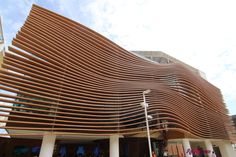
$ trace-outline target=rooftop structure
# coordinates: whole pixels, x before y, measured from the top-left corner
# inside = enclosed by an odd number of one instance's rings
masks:
[[[151,60],[160,64],[167,64],[178,63],[183,65],[191,71],[196,74],[201,76],[202,78],[206,79],[206,77],[205,73],[179,60],[163,52],[159,51],[131,51],[134,52],[136,54],[143,56],[146,58]]]

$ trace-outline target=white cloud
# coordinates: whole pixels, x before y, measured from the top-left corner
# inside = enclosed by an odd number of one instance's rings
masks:
[[[84,24],[85,25],[89,26],[90,19],[88,18],[90,17],[89,12],[86,12],[85,10],[87,6],[90,2],[92,0],[85,0],[87,1],[79,0],[69,0],[71,1],[65,0],[49,0],[52,4],[57,5],[56,10],[56,12],[58,12],[63,15],[71,19]]]
[[[233,104],[236,98],[236,86],[234,82],[236,78],[236,65],[235,61],[236,57],[236,20],[235,2],[227,0],[225,1],[206,0],[194,1],[187,0],[171,1],[144,0],[139,1],[135,0],[121,0],[117,1],[113,0],[97,0],[87,6],[87,12],[92,15],[92,28],[104,35],[125,48],[129,50],[160,50],[165,52],[205,72],[209,81],[221,89],[232,114],[236,114],[236,109]]]
[[[28,15],[29,13],[29,11],[32,5],[35,1],[36,0],[16,0],[12,1],[8,0],[10,1],[4,2],[2,6],[0,6],[0,14],[3,18],[3,26],[4,36],[6,41],[6,45],[10,45],[10,42],[22,25],[23,25],[24,21]],[[4,4],[5,3],[7,4]]]

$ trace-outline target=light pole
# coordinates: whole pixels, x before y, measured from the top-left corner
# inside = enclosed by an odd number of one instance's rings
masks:
[[[147,111],[148,103],[146,103],[145,93],[146,94],[147,94],[151,92],[151,90],[149,89],[144,91],[143,92],[143,102],[141,104],[142,107],[144,107],[145,116],[146,122],[147,131],[148,141],[149,151],[150,157],[152,156],[151,142],[150,138],[150,134],[149,127],[148,118]]]

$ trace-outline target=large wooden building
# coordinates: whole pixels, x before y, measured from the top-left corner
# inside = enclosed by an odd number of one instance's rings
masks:
[[[234,140],[232,134],[232,123],[222,98],[220,90],[182,64],[178,63],[160,64],[139,57],[117,45],[94,31],[76,22],[38,6],[34,5],[28,17],[5,54],[0,74],[0,89],[4,92],[0,93],[0,104],[1,116],[6,118],[0,121],[5,124],[0,127],[7,130],[10,139],[0,138],[0,144],[8,151],[0,153],[8,157],[13,154],[17,156],[34,156],[40,149],[40,157],[61,155],[74,156],[81,154],[85,156],[92,155],[96,156],[95,152],[99,152],[100,156],[116,157],[121,156],[128,157],[140,157],[149,156],[146,134],[146,124],[144,110],[140,104],[143,100],[143,91],[150,89],[150,93],[146,94],[146,99],[149,105],[147,110],[150,117],[149,124],[153,151],[160,156],[184,156],[189,157],[194,155],[194,149],[201,147],[206,155],[217,153],[224,157],[231,157],[233,152],[230,141]]]

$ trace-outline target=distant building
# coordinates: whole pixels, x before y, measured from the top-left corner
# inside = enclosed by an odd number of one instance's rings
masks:
[[[179,60],[161,51],[131,51],[134,52],[136,54],[140,55],[144,57],[160,64],[164,64],[179,63],[183,65],[189,69],[189,70],[205,79],[206,79],[206,77],[205,73]]]
[[[232,117],[231,115],[234,126],[235,129],[233,133],[236,134],[236,115],[232,115]],[[233,147],[236,152],[236,143],[233,143]]]
[[[4,49],[5,51],[4,46],[4,40],[3,33],[2,20],[0,15],[0,69],[2,66],[3,61]],[[0,120],[5,120],[7,119],[7,117],[1,116],[0,115]],[[3,123],[0,121],[0,126],[5,126],[6,123],[3,122]],[[0,129],[0,133],[3,132],[5,132],[5,129]],[[1,109],[1,106],[0,108]],[[0,112],[1,114],[1,111]]]
[[[236,125],[236,115],[232,115],[232,119],[234,123],[235,127]]]
[[[4,40],[3,33],[2,20],[0,16],[0,68],[3,60],[4,48]]]

